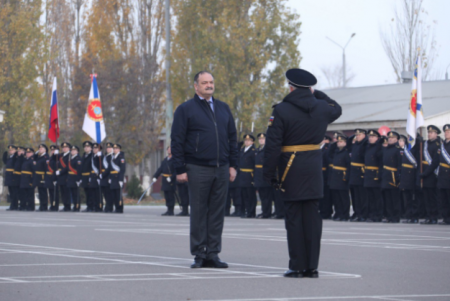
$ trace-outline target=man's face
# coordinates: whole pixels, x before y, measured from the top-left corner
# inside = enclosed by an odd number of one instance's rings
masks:
[[[428,137],[430,140],[434,140],[437,139],[438,134],[436,133],[438,132],[432,131],[428,131]]]
[[[85,146],[84,149],[84,150],[86,153],[90,153],[92,150],[93,149],[89,146]]]
[[[363,133],[358,133],[360,134],[356,134],[356,141],[360,142],[361,141],[367,136]]]
[[[341,148],[345,147],[347,143],[345,143],[347,142],[343,140],[339,140],[337,141],[337,145],[340,149]]]
[[[18,151],[18,155],[23,155],[25,153],[24,150],[18,150],[17,153]]]
[[[29,158],[33,156],[33,152],[26,152],[26,158]]]
[[[74,156],[78,154],[78,150],[74,149],[71,150],[71,155]]]
[[[399,146],[403,148],[405,146],[405,142],[404,139],[401,139],[398,141],[399,145]]]
[[[388,144],[391,145],[396,144],[398,141],[399,140],[395,137],[389,137],[388,140]]]
[[[169,156],[173,155],[171,153],[171,147],[169,147],[168,146],[167,151],[168,156]]]
[[[446,140],[450,140],[450,130],[446,130],[444,133],[445,138]]]
[[[63,148],[63,152],[65,153],[70,151],[70,148],[68,146],[64,146]]]
[[[15,154],[17,150],[13,148],[12,148],[10,149],[9,150],[9,155],[14,155]]]
[[[120,148],[117,147],[113,149],[115,155],[116,154],[120,153]]]
[[[44,154],[46,151],[46,149],[44,147],[40,146],[39,148],[39,152],[40,154]]]
[[[378,140],[379,139],[378,136],[371,136],[373,135],[369,136],[369,143],[372,144],[376,143]]]
[[[266,138],[264,137],[260,137],[258,140],[259,144],[261,145],[265,145]]]
[[[195,83],[194,86],[195,90],[198,95],[203,97],[205,98],[209,98],[213,95],[214,91],[214,81],[213,77],[209,74],[208,73],[204,73],[200,75],[198,79],[198,83]]]
[[[244,143],[246,147],[253,145],[253,140],[251,139],[245,139]]]
[[[107,153],[111,153],[113,150],[113,148],[111,147],[107,147],[106,149]]]
[[[93,150],[94,153],[97,153],[101,150],[97,147],[94,147]]]

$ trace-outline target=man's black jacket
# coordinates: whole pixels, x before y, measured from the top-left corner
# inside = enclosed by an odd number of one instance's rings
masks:
[[[225,103],[213,98],[214,112],[210,108],[209,104],[195,95],[193,98],[182,104],[175,111],[171,134],[171,147],[176,174],[181,174],[186,172],[186,164],[193,164],[207,166],[222,166],[227,164],[231,167],[236,167],[238,155],[237,151],[236,130],[233,116],[228,105]]]

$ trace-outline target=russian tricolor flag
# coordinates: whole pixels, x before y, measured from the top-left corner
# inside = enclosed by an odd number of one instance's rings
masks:
[[[102,109],[99,92],[97,84],[96,76],[94,74],[92,77],[92,81],[88,103],[83,125],[83,131],[87,133],[92,139],[98,143],[101,143],[106,136],[105,126],[103,118],[103,114]]]
[[[55,76],[53,83],[51,101],[50,110],[49,127],[48,134],[48,138],[55,143],[59,137],[60,134],[59,129],[58,103],[57,98],[57,80]]]
[[[416,137],[417,130],[425,124],[424,120],[422,104],[422,78],[421,61],[420,56],[417,58],[412,83],[412,89],[410,98],[410,102],[408,111],[406,131],[409,136],[409,142],[411,147],[414,146]]]

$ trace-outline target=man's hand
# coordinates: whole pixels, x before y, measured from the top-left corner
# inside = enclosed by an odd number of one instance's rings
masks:
[[[119,181],[120,188],[124,187],[123,186],[123,182],[121,181]]]
[[[60,175],[60,171],[58,171],[60,170],[56,171],[56,176],[59,176]]]
[[[183,183],[188,182],[188,178],[187,173],[182,173],[184,174],[177,175],[177,177],[176,177],[178,182],[181,183]]]
[[[234,181],[236,178],[237,172],[235,168],[234,167],[230,167],[229,170],[230,177],[229,180],[230,182],[234,182]]]

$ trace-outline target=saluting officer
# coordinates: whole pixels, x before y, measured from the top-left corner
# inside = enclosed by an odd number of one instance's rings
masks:
[[[161,215],[164,216],[173,216],[174,214],[175,201],[176,185],[176,176],[173,165],[171,150],[170,145],[167,149],[168,156],[162,161],[160,166],[153,176],[153,182],[156,182],[158,177],[162,174],[162,186],[161,190],[164,191],[164,196],[166,201],[167,211]]]
[[[364,187],[367,191],[368,207],[368,222],[381,222],[383,217],[383,201],[381,189],[381,172],[383,167],[382,163],[383,157],[381,136],[378,131],[374,129],[370,129],[368,132],[368,143],[366,146],[364,160],[365,169],[364,180]]]
[[[73,203],[72,212],[79,212],[81,205],[80,203],[79,188],[82,182],[82,160],[79,154],[79,146],[72,146],[70,159],[68,163],[68,168],[67,187],[70,196],[69,200],[71,199]],[[69,204],[69,211],[70,209],[70,202]]]
[[[331,219],[333,212],[333,205],[331,196],[328,182],[329,166],[330,163],[328,154],[330,143],[332,139],[328,136],[325,136],[323,140],[321,145],[323,162],[322,167],[324,196],[323,198],[319,200],[319,211],[322,219]]]
[[[367,192],[364,186],[364,179],[365,167],[364,163],[365,157],[365,151],[367,143],[366,130],[362,129],[355,129],[355,142],[350,144],[351,162],[350,181],[349,183],[354,192],[354,198],[352,198],[352,205],[355,212],[354,217],[351,221],[356,222],[364,222],[368,217],[368,207]]]
[[[290,262],[289,260],[289,269],[283,276],[288,277],[318,277],[318,267],[322,229],[322,220],[318,211],[318,200],[323,197],[322,155],[320,145],[326,132],[328,124],[337,119],[341,114],[341,107],[322,92],[311,89],[317,82],[316,78],[309,72],[299,69],[291,69],[285,73],[290,86],[290,92],[281,103],[275,106],[269,122],[263,168],[264,178],[280,188],[282,199],[285,205],[285,223],[287,234]],[[279,182],[275,177],[277,167]]]
[[[62,153],[59,157],[59,161],[58,159],[57,164],[58,169],[56,172],[57,180],[57,184],[60,188],[62,201],[64,205],[64,208],[60,210],[66,212],[71,210],[71,203],[70,194],[69,190],[67,186],[67,179],[69,170],[68,165],[70,157],[70,154],[72,146],[70,143],[65,142],[61,143]]]
[[[17,147],[13,145],[9,145],[7,150],[4,154],[3,158],[3,162],[5,166],[5,178],[4,185],[8,187],[9,196],[10,200],[10,207],[6,211],[14,210],[18,210],[17,196],[18,192],[18,187],[13,185],[14,179],[13,181],[14,175],[14,168],[15,162],[17,158]]]
[[[103,164],[100,176],[100,184],[102,189],[102,193],[105,199],[105,203],[104,212],[107,213],[112,213],[113,211],[113,200],[111,194],[109,181],[109,177],[112,155],[113,157],[113,145],[111,142],[107,142],[109,143],[106,143],[106,152],[105,156],[103,156],[102,164]]]
[[[20,189],[22,193],[23,198],[21,200],[24,204],[22,208],[27,211],[35,211],[34,189],[35,187],[33,183],[33,163],[34,149],[30,148],[26,148],[26,157],[22,164],[20,182]]]
[[[14,175],[13,180],[13,184],[16,188],[18,192],[16,196],[17,198],[18,199],[14,201],[18,204],[18,210],[22,211],[27,209],[26,206],[24,191],[20,189],[21,177],[21,172],[23,163],[25,159],[25,155],[26,149],[25,147],[19,146],[18,148],[17,157],[15,163],[13,175]]]
[[[93,187],[94,183],[92,183],[91,173],[93,172],[92,163],[92,143],[89,141],[85,141],[83,144],[84,150],[84,154],[82,158],[81,179],[81,185],[84,189],[85,194],[86,198],[86,203],[87,207],[82,212],[94,212],[94,201],[95,195],[94,195],[96,191]]]
[[[114,153],[111,162],[109,178],[111,194],[114,203],[115,209],[114,213],[123,213],[123,206],[122,191],[123,187],[126,168],[125,156],[123,152],[121,152],[121,145],[116,143],[113,147],[113,151]]]
[[[48,149],[45,144],[40,144],[38,147],[38,152],[35,156],[33,164],[34,164],[34,186],[38,188],[39,201],[40,203],[38,211],[48,211],[48,193],[47,189],[45,185],[45,176],[47,168],[47,162],[49,158],[48,153],[47,155]]]
[[[239,166],[239,186],[241,190],[242,209],[241,216],[243,218],[252,218],[256,217],[256,205],[257,201],[256,196],[256,191],[254,186],[254,182],[255,154],[256,151],[253,144],[256,138],[252,135],[247,134],[243,136],[244,144],[240,151]]]
[[[50,156],[47,160],[46,163],[45,186],[48,190],[50,198],[50,204],[49,211],[59,211],[59,189],[57,184],[57,180],[55,172],[57,169],[57,162],[58,160],[57,155],[59,152],[59,147],[56,145],[50,145]]]
[[[441,134],[441,130],[437,127],[433,125],[427,126],[428,134],[428,140],[424,142],[423,149],[423,173],[420,174],[420,178],[423,179],[423,191],[427,214],[427,219],[420,224],[437,224],[439,216],[439,211],[437,199],[437,176],[438,170],[437,168],[433,169],[431,168],[433,160],[439,160],[438,150],[441,149],[441,138],[437,135]],[[423,141],[421,137],[418,137],[417,142]]]
[[[401,211],[400,202],[400,190],[398,189],[400,182],[400,172],[402,164],[402,160],[400,152],[400,148],[398,145],[398,140],[400,136],[397,132],[391,131],[387,133],[388,139],[388,146],[383,151],[383,168],[381,186],[384,198],[386,217],[385,223],[400,223],[400,209]]]
[[[274,189],[270,183],[264,181],[263,176],[263,169],[264,151],[266,136],[264,133],[259,133],[257,136],[259,144],[259,147],[256,149],[255,156],[254,185],[258,191],[259,197],[260,195],[262,213],[256,216],[258,218],[271,218],[272,214],[272,204],[275,199]]]
[[[349,138],[342,134],[338,134],[335,136],[337,141],[330,146],[329,153],[329,159],[332,165],[332,169],[329,181],[330,188],[334,205],[335,211],[333,218],[334,221],[349,221],[350,201],[349,187],[350,167],[350,155],[347,146]]]
[[[91,165],[92,169],[90,177],[90,186],[92,190],[93,207],[95,212],[103,212],[103,200],[101,195],[100,178],[99,180],[100,169],[104,167],[101,166],[102,153],[101,152],[101,146],[97,143],[93,143],[92,146],[93,150],[91,160]]]

